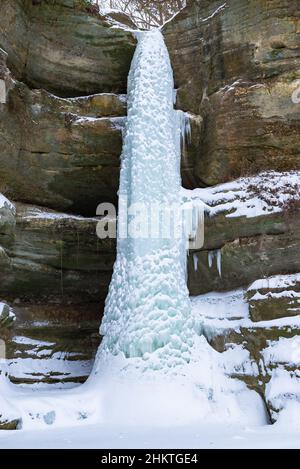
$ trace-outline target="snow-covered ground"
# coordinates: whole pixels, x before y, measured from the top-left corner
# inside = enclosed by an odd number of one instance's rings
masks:
[[[300,448],[300,432],[277,424],[272,426],[254,427],[245,427],[201,424],[192,426],[157,428],[145,427],[135,428],[94,425],[78,428],[59,429],[32,431],[0,431],[0,449],[105,449],[109,448],[128,449],[138,448],[147,449],[155,448],[182,449],[188,448],[197,449],[223,449],[256,448],[263,449],[268,448],[275,449]]]
[[[37,431],[34,427],[22,430],[0,432],[0,448],[300,448],[300,405],[296,402],[289,402],[281,412],[275,425],[229,424],[229,418],[217,424],[201,420],[186,423],[181,419],[178,424],[168,422],[164,425],[163,419],[157,426],[147,416],[149,408],[139,409],[135,401],[135,411],[140,413],[141,418],[138,424],[126,422],[119,412],[130,403],[125,395],[120,401],[120,406],[114,416],[110,406],[115,402],[107,397],[100,385],[99,394],[107,408],[104,413],[108,417],[104,423],[87,424],[83,421],[67,428],[40,426]],[[252,323],[249,317],[248,307],[244,297],[243,289],[225,293],[212,293],[192,298],[192,313],[195,318],[197,328],[216,333],[224,328],[232,327],[237,330],[241,327],[267,327],[271,324],[281,326],[282,319]],[[255,368],[249,359],[248,352],[238,345],[221,354],[214,352],[214,367],[223,366],[226,375],[235,371],[240,373],[255,374]],[[286,361],[289,356],[288,348],[293,347],[294,342],[299,342],[297,338],[290,340],[282,338],[264,351],[266,363]],[[278,391],[287,390],[298,394],[298,383],[279,371],[266,392],[269,398],[282,399]],[[210,373],[207,367],[211,365],[202,353],[203,361],[198,360],[199,376],[206,375],[211,386]],[[46,396],[48,403],[62,395],[48,390]],[[31,401],[43,400],[39,391],[35,390],[30,396]],[[222,383],[214,382],[215,392],[220,384],[223,393],[228,384],[225,379]],[[80,396],[80,387],[70,393]],[[178,390],[174,384],[173,391],[175,395]],[[88,394],[85,400],[83,392],[82,401],[88,401]],[[126,418],[130,413],[123,412]],[[24,395],[28,397],[29,388]],[[161,392],[165,384],[161,383]],[[218,379],[218,374],[211,379]],[[171,393],[167,392],[168,396],[169,401]],[[187,406],[194,405],[196,400]],[[298,322],[300,318],[292,318]],[[128,391],[132,390],[129,383]]]
[[[163,422],[158,425],[136,425],[120,423],[82,424],[65,428],[54,427],[13,431],[0,431],[0,448],[100,448],[193,448],[197,449],[208,448],[300,448],[300,405],[291,401],[281,413],[276,424],[256,426],[252,425],[228,425],[224,422],[216,424],[204,422],[164,426]],[[198,324],[207,329],[217,331],[229,326],[237,329],[244,326],[251,327],[267,327],[272,323],[280,324],[284,321],[299,321],[299,318],[284,318],[273,321],[266,321],[253,324],[249,318],[248,307],[242,289],[230,292],[224,293],[212,293],[198,297],[192,299],[193,314]],[[298,338],[290,340],[282,338],[280,342],[270,343],[270,348],[266,349],[264,353],[266,361],[285,361],[289,356],[287,349],[291,342],[299,342]],[[244,366],[248,359],[244,351],[240,349],[238,355],[230,349],[220,356],[230,371],[229,367]],[[283,390],[283,384],[290,383],[290,377],[278,372],[276,381],[268,391],[271,398],[271,393],[276,394],[276,382]],[[247,373],[252,371],[248,366]],[[298,386],[295,379],[294,385]]]
[[[198,422],[183,422],[171,425],[160,421],[159,426],[151,423],[146,426],[147,418],[147,409],[135,410],[141,414],[140,424],[136,425],[117,422],[119,416],[115,414],[113,424],[108,422],[89,424],[82,422],[66,428],[40,426],[37,431],[33,428],[15,431],[0,431],[0,448],[200,448],[300,448],[300,405],[296,402],[290,401],[281,412],[275,425],[249,425],[229,424],[226,419],[218,424]],[[197,330],[205,330],[206,334],[217,334],[230,326],[237,330],[241,327],[259,327],[280,326],[288,320],[290,324],[292,319],[298,327],[299,317],[278,319],[273,321],[264,321],[253,323],[250,319],[244,289],[223,293],[211,293],[192,298],[192,312]],[[241,346],[236,345],[220,355],[214,351],[214,365],[222,365],[227,375],[235,371],[240,373],[255,374],[256,370],[247,353]],[[291,339],[281,339],[277,342],[270,342],[268,348],[263,351],[266,363],[287,361],[290,357],[291,350],[298,351],[299,337]],[[291,379],[287,372],[279,369],[267,389],[268,399],[282,400],[281,391],[288,391],[297,395],[299,386],[297,379]],[[200,375],[210,376],[205,357],[202,362],[198,360]],[[54,391],[47,390],[46,400],[59,397]],[[31,393],[32,402],[41,397],[40,390]],[[104,398],[109,416],[112,416],[109,399]],[[126,398],[120,402],[120,409],[126,406]],[[275,280],[281,284],[287,282],[288,278]],[[99,388],[99,395],[103,397],[103,389]],[[23,389],[27,397],[30,389]],[[80,387],[73,394],[80,393]],[[226,380],[219,385],[227,385]],[[219,383],[214,382],[215,389]],[[172,391],[177,392],[176,387]]]

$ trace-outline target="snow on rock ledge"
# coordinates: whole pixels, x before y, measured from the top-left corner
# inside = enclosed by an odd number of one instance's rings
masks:
[[[7,234],[11,229],[13,225],[14,227],[15,221],[16,209],[14,205],[5,197],[0,193],[0,248],[1,246],[1,235],[3,234]]]
[[[15,208],[13,204],[3,195],[0,192],[0,210],[4,210],[4,209],[8,210],[12,213],[15,214]],[[1,217],[1,213],[0,211],[0,215]]]
[[[290,407],[300,403],[299,367],[300,363],[300,315],[256,322],[251,320],[247,298],[249,290],[240,289],[223,293],[214,292],[193,298],[192,303],[192,310],[197,330],[204,333],[210,344],[226,358],[226,373],[245,382],[252,389],[258,390],[260,394],[264,395],[268,410],[272,421],[281,421],[281,416],[285,414]],[[278,276],[256,281],[250,288],[270,285],[288,292],[290,288],[294,288],[300,274],[285,276]],[[239,364],[237,358],[241,359]]]
[[[183,195],[188,195],[194,198],[199,198],[204,202],[211,207],[210,216],[214,216],[222,214],[226,217],[245,217],[250,218],[262,216],[295,208],[300,207],[300,171],[293,171],[289,172],[264,172],[254,177],[242,178],[235,181],[207,188],[190,190],[183,189]]]
[[[279,275],[268,278],[255,281],[248,289],[246,295],[248,299],[250,310],[250,316],[253,321],[259,321],[278,318],[282,317],[295,316],[300,314],[300,274],[299,273],[292,275]]]
[[[1,336],[1,329],[4,327],[8,327],[15,321],[16,317],[13,311],[6,303],[0,302],[0,338]],[[0,358],[1,360],[1,355]]]
[[[188,262],[189,280],[189,286],[192,296],[211,291],[223,291],[248,286],[257,279],[265,275],[269,277],[281,273],[292,273],[300,271],[300,258],[294,254],[300,241],[300,219],[299,215],[300,201],[300,171],[280,173],[274,172],[263,173],[254,177],[242,178],[232,182],[209,188],[191,191],[183,190],[182,197],[189,197],[196,201],[201,200],[210,207],[210,215],[205,218],[205,240],[203,248],[194,251]]]

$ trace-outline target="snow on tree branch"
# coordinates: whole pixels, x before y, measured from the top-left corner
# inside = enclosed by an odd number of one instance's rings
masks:
[[[134,22],[137,26],[143,29],[149,29],[160,26],[168,20],[185,6],[187,0],[91,0],[91,2],[97,5],[100,12],[104,12],[108,10],[116,10],[127,14]]]

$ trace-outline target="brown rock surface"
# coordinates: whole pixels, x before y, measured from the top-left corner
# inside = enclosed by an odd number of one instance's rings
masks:
[[[178,89],[177,104],[179,108],[200,115],[203,119],[202,129],[194,139],[199,141],[197,157],[193,157],[194,180],[187,183],[187,187],[212,185],[233,179],[242,175],[253,174],[265,169],[282,170],[300,169],[299,144],[300,120],[299,105],[292,102],[292,94],[299,86],[299,58],[300,54],[299,11],[295,2],[284,0],[230,0],[225,3],[220,0],[193,0],[163,29],[170,52]]]

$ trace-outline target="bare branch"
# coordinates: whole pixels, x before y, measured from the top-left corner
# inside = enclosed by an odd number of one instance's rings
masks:
[[[185,6],[186,0],[90,0],[99,6],[100,10],[107,7],[121,11],[129,15],[139,28],[149,29],[160,26],[169,19],[176,13]]]

